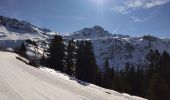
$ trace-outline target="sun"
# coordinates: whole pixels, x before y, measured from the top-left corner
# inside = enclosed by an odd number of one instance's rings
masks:
[[[95,0],[97,4],[98,4],[102,5],[104,2],[104,0]]]
[[[104,1],[105,0],[96,0],[97,3],[102,4]]]
[[[104,0],[92,0],[93,2],[94,3],[98,5],[102,5],[104,2]]]

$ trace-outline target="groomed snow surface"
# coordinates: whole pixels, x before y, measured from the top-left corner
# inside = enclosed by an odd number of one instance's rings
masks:
[[[27,65],[23,62],[16,59],[18,55],[13,53],[5,52],[0,51],[0,100],[144,100],[144,99],[126,94],[122,94],[111,90],[106,89],[90,84],[83,84],[83,85],[77,82],[77,81],[70,78],[66,75],[47,68],[35,68],[31,66]]]

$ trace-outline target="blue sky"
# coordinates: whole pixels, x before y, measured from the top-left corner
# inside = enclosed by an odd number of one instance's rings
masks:
[[[28,21],[37,26],[42,27],[48,28],[56,32],[67,33],[77,31],[85,27],[92,27],[95,25],[99,25],[107,30],[112,33],[119,34],[125,34],[133,36],[141,36],[145,34],[149,34],[161,37],[170,38],[170,0],[1,0],[0,7],[0,15],[19,19]]]

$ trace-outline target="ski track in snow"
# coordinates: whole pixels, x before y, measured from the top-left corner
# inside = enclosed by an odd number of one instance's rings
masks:
[[[106,89],[90,84],[86,86],[84,86],[80,84],[73,80],[71,80],[65,75],[58,72],[52,71],[52,72],[48,69],[40,68],[40,69],[27,65],[21,61],[20,61],[15,58],[19,55],[13,53],[5,52],[0,51],[0,100],[144,100],[144,99],[126,94],[122,94],[111,90]]]

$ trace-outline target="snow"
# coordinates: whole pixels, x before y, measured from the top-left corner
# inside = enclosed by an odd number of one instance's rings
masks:
[[[110,90],[99,87],[92,84],[88,84],[85,86],[78,83],[74,80],[71,80],[70,77],[64,74],[60,73],[48,68],[44,68],[42,67],[38,69],[31,66],[27,65],[23,62],[15,58],[19,56],[17,54],[6,52],[2,52],[1,50],[0,55],[0,100],[144,100],[144,99],[126,94],[123,94]]]
[[[70,33],[70,36],[66,36],[63,38],[69,39],[73,38],[77,40],[78,41],[85,40],[89,40],[92,42],[93,46],[93,48],[96,60],[98,66],[102,69],[105,59],[108,58],[110,66],[110,67],[114,67],[119,69],[124,68],[124,66],[128,63],[135,65],[139,66],[137,65],[143,66],[145,65],[147,61],[146,56],[150,50],[150,49],[157,50],[161,53],[165,50],[169,53],[170,53],[170,40],[168,39],[163,39],[148,35],[147,35],[140,37],[133,37],[126,35],[116,34],[112,34],[102,28],[102,27],[99,26],[95,27],[95,26],[92,28],[85,28],[79,31],[72,33]]]
[[[85,28],[79,31],[72,33],[67,33],[67,35],[63,36],[65,40],[74,38],[78,41],[83,40],[89,40],[92,42],[94,49],[95,56],[97,64],[102,69],[105,59],[108,58],[110,65],[110,67],[115,67],[119,69],[124,68],[127,62],[128,62],[135,65],[145,65],[147,61],[146,56],[150,49],[154,49],[153,50],[157,49],[160,53],[164,51],[165,49],[169,54],[170,52],[170,39],[160,39],[156,37],[150,36],[151,35],[140,37],[131,37],[127,35],[116,34],[112,34],[103,28],[99,26],[95,26],[91,28]],[[47,54],[47,52],[46,52],[49,47],[49,43],[51,38],[56,34],[61,35],[57,32],[53,32],[48,29],[42,28],[35,26],[28,22],[24,21],[15,20],[11,18],[5,17],[3,19],[7,24],[3,26],[4,25],[0,25],[0,49],[11,51],[15,50],[17,48],[21,45],[22,42],[25,42],[25,40],[30,39],[36,42],[38,46],[37,53],[39,58],[40,57],[41,57],[43,53]],[[31,46],[27,47],[28,51],[27,54],[31,56],[31,57],[35,56],[35,46]]]

